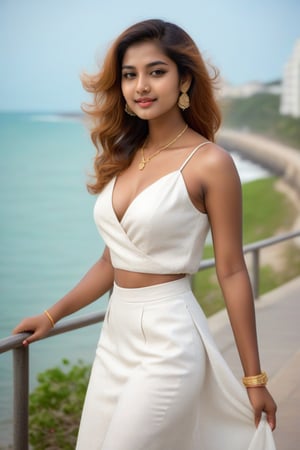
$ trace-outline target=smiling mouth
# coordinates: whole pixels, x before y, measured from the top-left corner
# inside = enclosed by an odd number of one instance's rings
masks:
[[[144,106],[152,104],[155,100],[156,99],[150,98],[141,98],[134,101],[136,102],[136,103],[142,106]]]

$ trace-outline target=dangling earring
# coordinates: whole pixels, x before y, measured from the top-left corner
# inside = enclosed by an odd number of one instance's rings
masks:
[[[136,115],[130,108],[126,102],[125,107],[124,109],[126,113],[131,116],[136,116]]]
[[[184,111],[184,110],[189,108],[190,106],[190,99],[187,93],[183,90],[182,90],[177,103],[180,109]]]

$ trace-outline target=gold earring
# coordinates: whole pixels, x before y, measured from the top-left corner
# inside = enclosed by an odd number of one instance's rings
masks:
[[[126,113],[131,116],[136,116],[136,115],[130,108],[126,102],[125,107],[124,109]]]
[[[184,110],[189,108],[190,106],[190,99],[187,93],[188,92],[183,91],[182,90],[178,100],[178,105],[180,109],[184,111]]]

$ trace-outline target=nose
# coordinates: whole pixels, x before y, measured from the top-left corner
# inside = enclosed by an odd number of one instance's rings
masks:
[[[145,94],[150,92],[150,87],[145,78],[146,77],[140,77],[138,78],[136,86],[136,92],[139,94]]]

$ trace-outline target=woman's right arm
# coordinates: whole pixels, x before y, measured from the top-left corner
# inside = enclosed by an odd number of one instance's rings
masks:
[[[47,310],[55,323],[64,317],[73,313],[88,305],[96,300],[112,288],[114,277],[114,271],[112,266],[108,247],[105,249],[102,256],[90,269],[77,285],[60,300]],[[51,322],[45,313],[35,316],[23,319],[12,332],[15,334],[26,331],[30,331],[33,333],[22,343],[25,345],[39,339],[48,333],[52,326]]]

